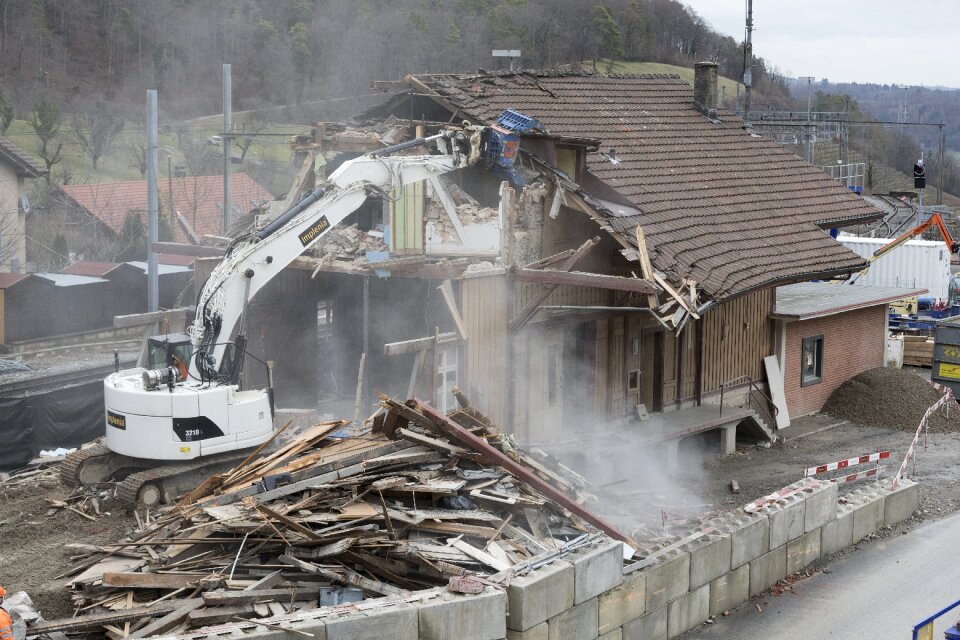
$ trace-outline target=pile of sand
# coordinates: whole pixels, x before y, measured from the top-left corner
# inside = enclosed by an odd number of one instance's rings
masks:
[[[859,375],[839,387],[830,397],[821,412],[862,425],[890,427],[910,431],[916,430],[922,417],[927,409],[942,397],[942,393],[934,388],[930,383],[919,376],[902,370],[889,368],[875,368]],[[960,432],[960,407],[951,401],[935,413],[928,422],[929,432]]]

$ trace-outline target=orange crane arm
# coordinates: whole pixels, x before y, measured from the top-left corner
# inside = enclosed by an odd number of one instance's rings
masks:
[[[932,227],[936,226],[940,233],[942,239],[946,244],[951,253],[956,253],[960,252],[960,243],[955,242],[948,231],[944,222],[939,213],[934,213],[930,219],[905,233],[879,249],[873,253],[867,261],[871,262],[875,260],[896,248],[912,238],[918,236]]]

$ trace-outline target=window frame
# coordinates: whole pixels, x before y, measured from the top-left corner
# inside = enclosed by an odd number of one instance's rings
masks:
[[[802,338],[801,343],[800,368],[800,384],[801,388],[823,383],[824,334],[819,334]],[[815,359],[814,368],[816,373],[813,375],[806,373],[805,356],[808,351],[809,345],[813,345]]]

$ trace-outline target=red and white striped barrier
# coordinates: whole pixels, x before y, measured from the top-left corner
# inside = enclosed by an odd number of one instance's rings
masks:
[[[870,462],[876,462],[890,457],[890,451],[884,451],[859,456],[826,464],[808,468],[804,470],[803,477],[811,477],[823,473],[842,469]]]
[[[854,473],[842,477],[832,478],[831,481],[837,483],[844,483],[853,481],[862,478],[874,476],[878,475],[881,470],[885,468],[882,464],[866,471]]]
[[[892,489],[896,490],[897,486],[905,471],[909,461],[913,456],[921,434],[925,429],[930,416],[946,403],[954,398],[953,392],[949,387],[935,383],[930,383],[937,389],[945,394],[941,398],[927,409],[919,424],[912,442],[898,471],[892,482]]]

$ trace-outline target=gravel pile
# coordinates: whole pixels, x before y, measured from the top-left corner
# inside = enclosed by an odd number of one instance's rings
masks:
[[[875,368],[861,374],[839,387],[830,397],[822,409],[823,413],[861,425],[890,427],[914,432],[926,410],[943,396],[931,384],[915,374],[892,368]],[[929,432],[960,432],[960,407],[949,403],[929,418],[928,427]]]

